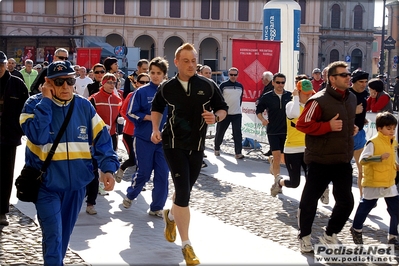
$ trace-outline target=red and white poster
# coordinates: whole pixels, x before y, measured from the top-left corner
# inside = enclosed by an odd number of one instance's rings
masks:
[[[34,63],[35,65],[36,61],[36,48],[33,46],[25,46],[24,51],[24,55],[23,59],[24,63],[27,59],[31,59]]]
[[[242,83],[244,87],[244,93],[242,107],[243,119],[242,128],[243,136],[251,138],[261,142],[266,140],[267,142],[266,131],[256,116],[256,109],[255,102],[260,96],[263,90],[264,86],[262,82],[262,76],[263,72],[268,71],[272,72],[273,74],[278,72],[280,67],[280,41],[249,40],[239,39],[233,39],[232,48],[232,62],[234,67],[238,68],[239,71],[238,82]]]

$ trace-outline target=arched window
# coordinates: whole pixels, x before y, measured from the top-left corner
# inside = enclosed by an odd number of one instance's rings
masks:
[[[362,29],[363,14],[363,10],[361,6],[360,5],[356,5],[354,9],[354,19],[353,28],[356,29]]]
[[[334,4],[332,7],[331,12],[331,28],[340,28],[341,12],[340,6],[338,4]]]
[[[330,63],[332,62],[339,61],[339,54],[338,50],[334,49],[330,51]]]
[[[359,49],[354,49],[351,54],[351,67],[350,71],[352,72],[357,69],[361,69],[362,67],[362,62],[363,54],[361,50]]]

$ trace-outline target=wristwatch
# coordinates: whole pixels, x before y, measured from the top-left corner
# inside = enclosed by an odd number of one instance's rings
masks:
[[[215,121],[216,123],[220,121],[220,119],[218,115],[216,113],[215,116]]]

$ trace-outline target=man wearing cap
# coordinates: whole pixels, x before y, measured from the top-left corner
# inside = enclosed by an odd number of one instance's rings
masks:
[[[113,174],[119,167],[118,157],[112,148],[112,142],[104,122],[98,115],[90,102],[78,95],[73,95],[73,87],[75,83],[74,72],[69,61],[55,61],[48,66],[46,81],[43,85],[42,93],[31,96],[26,102],[20,117],[20,124],[27,138],[25,157],[25,164],[36,169],[40,169],[73,101],[74,105],[71,118],[52,159],[44,175],[35,206],[43,235],[42,241],[44,265],[62,265],[68,246],[69,241],[86,193],[86,185],[90,183],[94,177],[92,170],[92,157],[96,159],[102,172],[100,179],[105,185],[105,190],[112,190],[115,183]]]
[[[394,91],[394,98],[393,107],[393,111],[399,111],[399,76],[396,76],[395,80]]]
[[[315,92],[312,86],[311,81],[307,79],[303,79],[298,81],[292,94],[293,96],[291,101],[286,104],[286,116],[287,136],[284,147],[284,157],[290,179],[284,179],[279,176],[275,181],[270,190],[273,197],[277,195],[283,186],[291,188],[295,188],[299,186],[301,174],[301,167],[303,168],[306,178],[307,176],[307,166],[304,161],[305,139],[305,135],[303,132],[296,130],[296,125],[298,118],[302,112],[307,101]]]
[[[9,223],[5,214],[9,212],[9,202],[12,189],[16,153],[16,149],[21,143],[21,138],[23,133],[19,125],[19,116],[25,102],[29,95],[27,88],[23,80],[15,76],[10,74],[6,67],[7,62],[7,58],[4,52],[0,51],[0,163],[1,161],[0,174],[0,225],[8,225]]]
[[[351,77],[352,86],[349,90],[356,96],[357,100],[355,123],[359,130],[357,134],[354,137],[354,158],[357,166],[358,172],[357,184],[360,191],[360,195],[362,198],[362,190],[361,181],[363,177],[362,167],[359,161],[360,156],[366,143],[366,134],[363,128],[364,128],[366,117],[367,104],[368,92],[365,90],[367,86],[369,75],[370,74],[361,70],[356,70],[352,72]]]
[[[321,70],[318,68],[314,68],[312,72],[312,77],[313,77],[311,81],[313,88],[317,93],[320,89],[323,83],[322,75],[321,74]]]

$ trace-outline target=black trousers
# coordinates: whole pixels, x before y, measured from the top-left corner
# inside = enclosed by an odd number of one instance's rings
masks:
[[[303,237],[311,234],[312,225],[315,217],[318,201],[329,183],[332,182],[333,186],[333,191],[332,193],[336,202],[326,228],[327,235],[338,234],[344,226],[354,206],[354,201],[352,191],[352,167],[350,163],[332,164],[330,165],[326,164],[310,163],[308,166],[308,176],[302,194],[299,207],[299,213],[298,220],[300,233],[299,236]]]
[[[99,177],[98,166],[97,161],[93,158],[92,157],[93,171],[94,177],[92,181],[86,186],[86,194],[87,198],[86,202],[89,204],[94,205],[96,205],[96,200],[98,195],[99,183]]]
[[[0,170],[1,175],[0,176],[0,214],[5,214],[9,212],[9,202],[11,194],[13,182],[15,162],[16,152],[17,146],[0,144],[0,161],[1,165]]]

